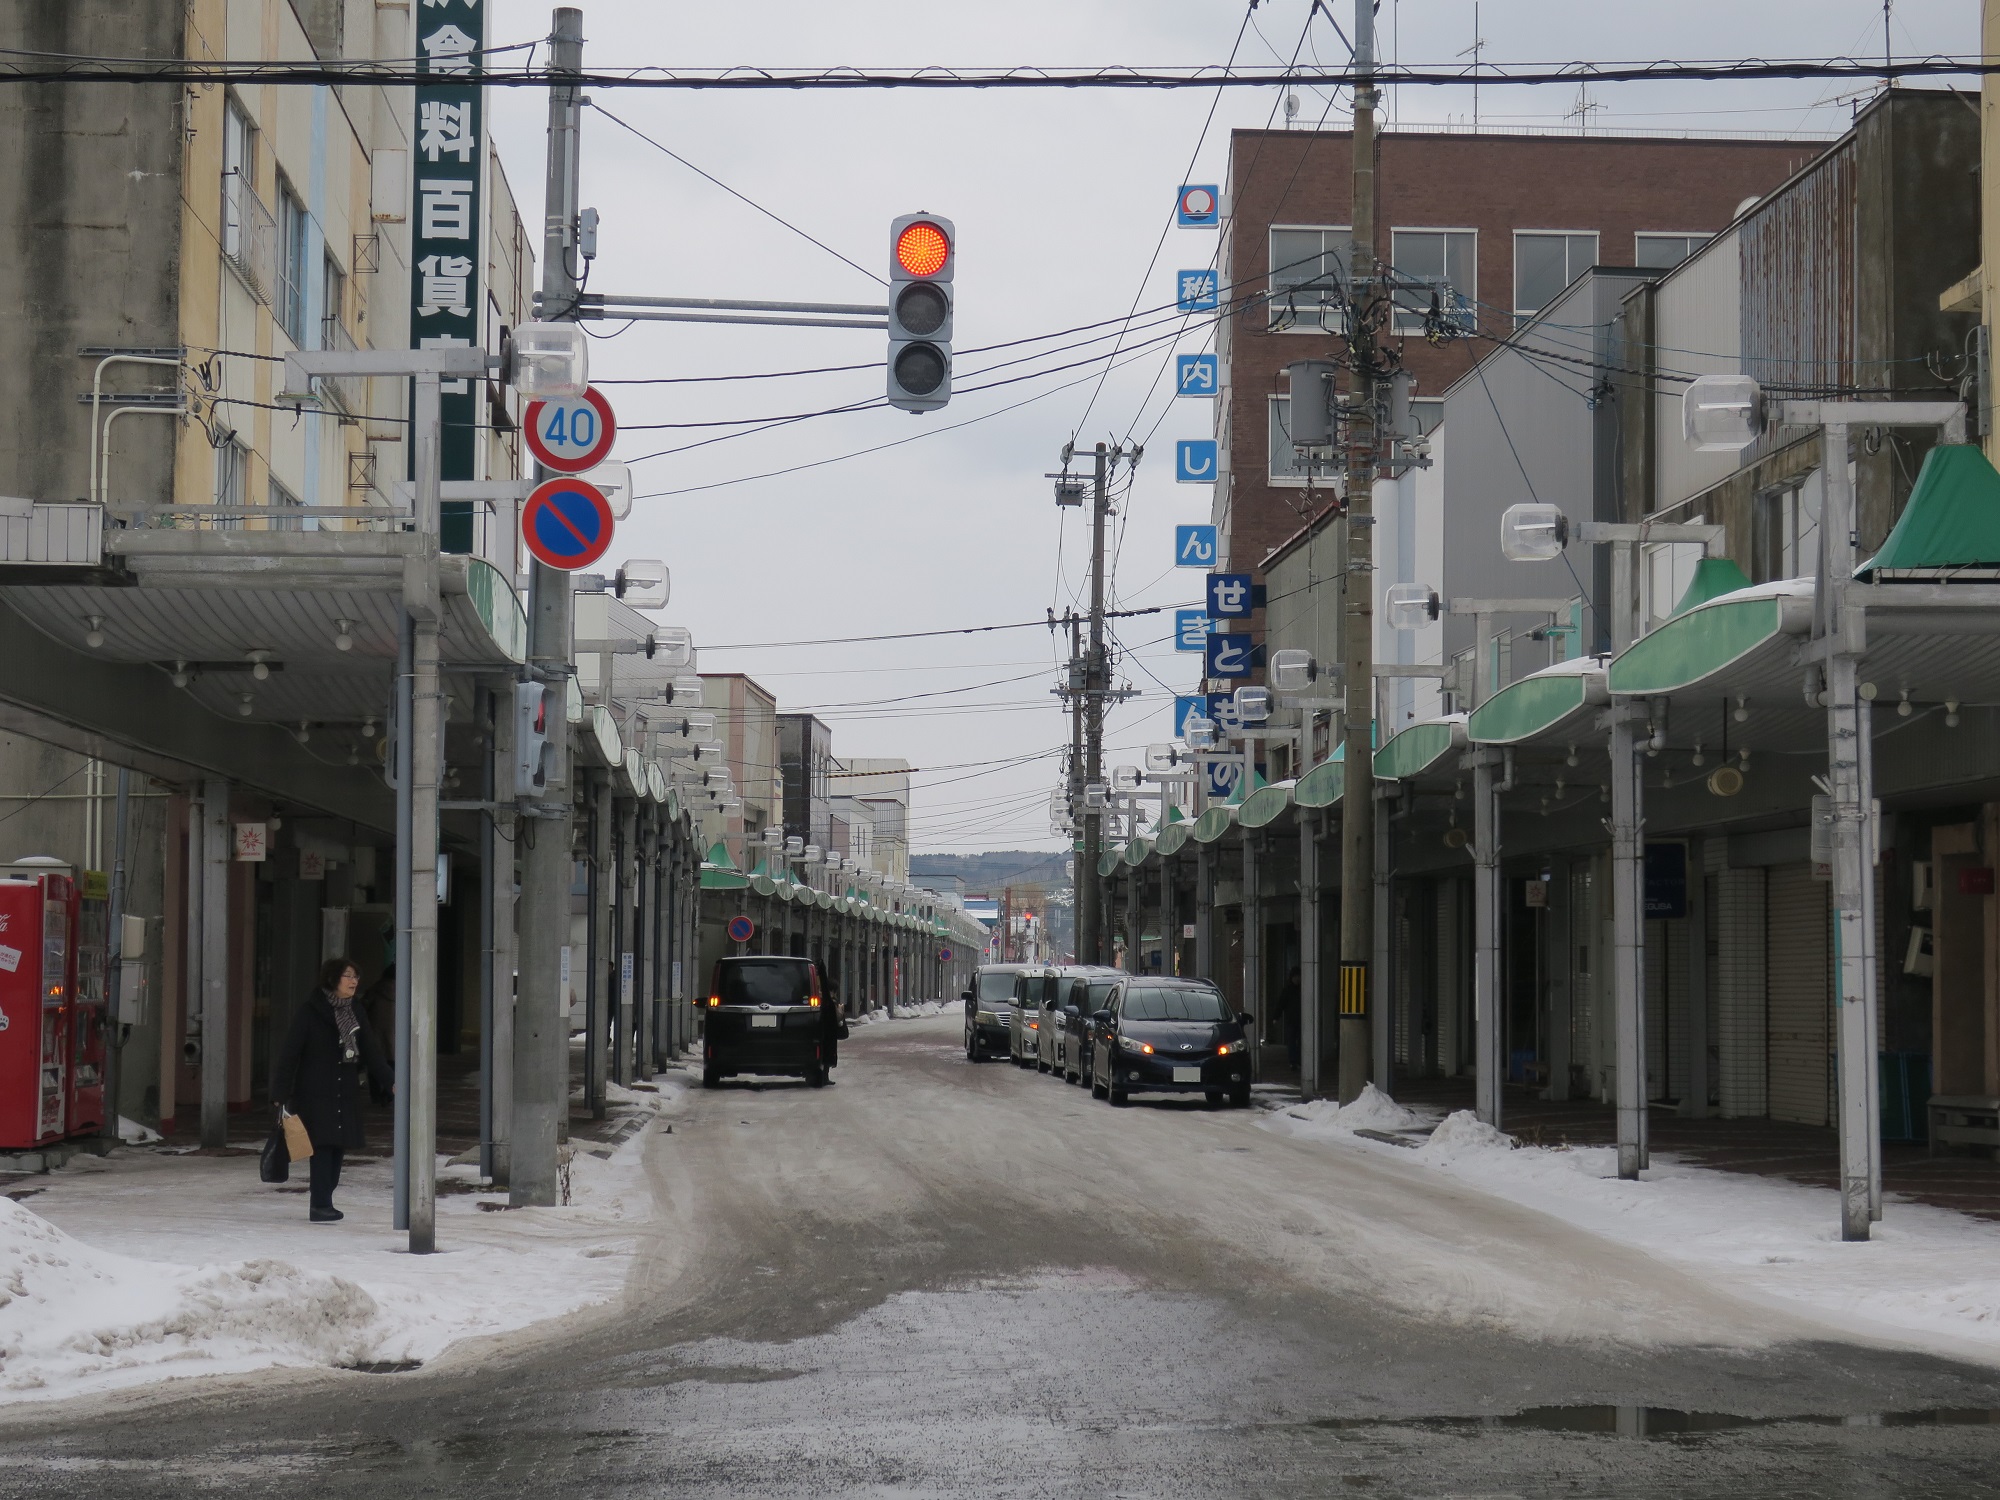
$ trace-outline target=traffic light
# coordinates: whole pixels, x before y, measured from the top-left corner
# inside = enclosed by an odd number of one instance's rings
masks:
[[[915,412],[941,408],[948,403],[951,391],[951,351],[955,257],[955,229],[951,222],[934,214],[903,215],[892,221],[888,323],[889,336],[887,382],[889,404],[899,409]]]
[[[515,692],[514,796],[532,798],[541,796],[546,789],[552,765],[554,749],[548,738],[546,687],[539,683],[516,683]]]

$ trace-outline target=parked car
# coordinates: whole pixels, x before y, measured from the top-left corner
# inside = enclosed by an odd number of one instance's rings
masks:
[[[1037,966],[1025,969],[1017,976],[1010,1039],[1010,1057],[1018,1067],[1035,1067],[1039,1058],[1039,1041],[1044,1013],[1060,992],[1066,970],[1053,966]]]
[[[965,1007],[965,1048],[968,1061],[975,1063],[1010,1050],[1016,980],[1029,966],[1014,964],[980,965],[974,972],[970,986],[961,994]]]
[[[1251,1096],[1251,1069],[1247,1047],[1250,1016],[1233,1014],[1220,990],[1207,981],[1137,975],[1118,982],[1105,1008],[1095,1013],[1091,1092],[1117,1106],[1126,1104],[1130,1094],[1139,1092],[1202,1093],[1212,1106],[1227,1100],[1233,1107],[1247,1107]]]
[[[1041,1070],[1056,1074],[1067,1082],[1081,1081],[1083,1074],[1082,1039],[1086,1018],[1105,1005],[1117,982],[1123,977],[1122,970],[1079,965],[1067,972],[1056,1000],[1045,1008],[1039,1033]]]
[[[826,1031],[821,980],[816,964],[801,957],[745,956],[720,958],[714,966],[708,998],[703,1013],[703,1086],[717,1088],[723,1079],[738,1073],[800,1076],[816,1088],[829,1081],[824,1048]]]

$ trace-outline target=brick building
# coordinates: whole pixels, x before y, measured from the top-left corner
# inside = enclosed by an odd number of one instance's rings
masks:
[[[1376,257],[1402,281],[1427,282],[1468,336],[1433,346],[1420,337],[1429,292],[1404,291],[1394,323],[1422,412],[1494,345],[1593,265],[1670,268],[1825,148],[1819,141],[1421,132],[1404,129],[1379,139]],[[1233,135],[1220,281],[1238,295],[1267,291],[1226,320],[1218,340],[1223,375],[1215,416],[1221,459],[1212,512],[1229,567],[1253,570],[1308,519],[1306,486],[1290,447],[1284,367],[1297,360],[1330,357],[1337,347],[1340,314],[1321,294],[1345,276],[1350,217],[1351,133],[1252,130]]]

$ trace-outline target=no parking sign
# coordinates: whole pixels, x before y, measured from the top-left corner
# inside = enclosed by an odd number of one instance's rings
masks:
[[[542,482],[530,495],[522,510],[521,523],[525,545],[536,559],[559,571],[587,568],[602,557],[612,541],[614,523],[609,500],[593,485],[579,478],[565,477]]]
[[[728,936],[733,941],[739,943],[747,943],[754,934],[754,924],[747,915],[738,915],[730,920],[727,927]]]

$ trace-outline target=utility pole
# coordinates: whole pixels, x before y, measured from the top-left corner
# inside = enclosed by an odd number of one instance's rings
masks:
[[[1104,562],[1106,523],[1109,512],[1108,481],[1113,452],[1100,442],[1094,448],[1090,634],[1084,686],[1084,781],[1087,786],[1101,783],[1104,701],[1110,685],[1104,646]],[[1077,959],[1080,964],[1102,963],[1103,929],[1102,893],[1097,872],[1102,850],[1103,808],[1083,807],[1082,880],[1077,893],[1079,934]]]
[[[510,1201],[515,1206],[553,1206],[558,1200],[558,1137],[568,1110],[568,1026],[561,989],[561,950],[568,936],[571,875],[571,748],[565,703],[569,671],[572,598],[570,574],[536,561],[530,567],[529,671],[547,687],[549,736],[554,761],[544,802],[524,809],[519,942],[519,976],[514,1029],[514,1112],[511,1148]],[[543,268],[543,318],[573,320],[577,313],[576,248],[581,90],[576,82],[559,82],[550,88]],[[549,69],[554,76],[579,76],[582,64],[582,11],[564,6],[554,11]]]
[[[1369,971],[1374,942],[1374,801],[1372,790],[1374,694],[1372,490],[1377,466],[1375,303],[1375,113],[1373,0],[1356,0],[1349,330],[1352,400],[1347,414],[1345,531],[1348,565],[1344,580],[1343,636],[1346,692],[1343,737],[1352,786],[1342,801],[1342,880],[1340,912],[1339,1102],[1356,1100],[1367,1082],[1371,1059],[1372,1002]]]
[[[1067,773],[1068,803],[1073,818],[1082,808],[1084,724],[1084,666],[1082,658],[1080,617],[1071,609],[1064,616],[1070,632],[1071,655],[1069,663],[1068,692],[1072,723],[1072,739]],[[1072,947],[1074,960],[1082,964],[1082,899],[1087,876],[1082,854],[1072,825]]]

